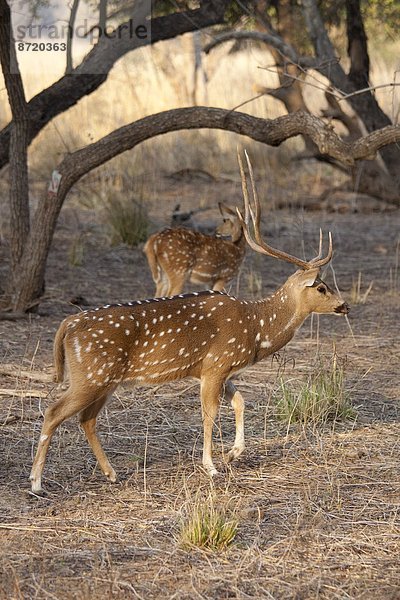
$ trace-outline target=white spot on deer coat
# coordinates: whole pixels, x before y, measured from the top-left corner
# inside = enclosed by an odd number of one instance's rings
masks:
[[[261,342],[261,348],[267,348],[271,347],[272,344],[271,343],[269,340],[264,340],[266,341]]]
[[[75,338],[74,341],[75,352],[78,362],[80,363],[82,362],[81,351],[81,346],[79,341],[78,338]]]

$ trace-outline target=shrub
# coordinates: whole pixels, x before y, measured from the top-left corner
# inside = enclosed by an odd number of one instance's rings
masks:
[[[148,236],[149,221],[147,211],[143,204],[133,199],[123,198],[115,196],[106,203],[105,207],[106,217],[111,229],[111,243],[116,244],[121,242],[133,247],[146,240]]]

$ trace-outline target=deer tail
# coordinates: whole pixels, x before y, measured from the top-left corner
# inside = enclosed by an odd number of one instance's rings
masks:
[[[153,234],[147,241],[143,249],[143,251],[146,255],[153,279],[156,284],[159,282],[161,275],[161,271],[157,256],[155,247],[156,243],[156,238]]]
[[[64,377],[65,367],[65,354],[64,341],[67,329],[68,319],[64,319],[57,330],[54,342],[53,351],[54,362],[55,372],[55,381],[59,383],[63,381]]]

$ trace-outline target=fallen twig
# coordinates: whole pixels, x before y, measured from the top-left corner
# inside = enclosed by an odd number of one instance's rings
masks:
[[[54,377],[50,374],[32,370],[22,369],[18,366],[11,364],[2,364],[0,367],[0,374],[5,375],[17,376],[17,377],[30,379],[38,381],[47,382],[52,382]]]
[[[46,391],[35,390],[31,389],[25,390],[18,390],[10,388],[2,388],[0,391],[0,396],[16,396],[21,398],[30,397],[44,398],[48,397],[48,392]]]

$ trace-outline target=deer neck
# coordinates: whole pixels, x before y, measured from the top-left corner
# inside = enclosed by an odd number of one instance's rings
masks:
[[[278,351],[288,343],[293,337],[308,315],[297,312],[295,299],[290,294],[288,289],[283,286],[272,295],[260,301],[252,303],[253,319],[255,330],[255,361],[261,360],[265,357]]]
[[[243,228],[240,228],[240,232],[238,233],[237,237],[233,238],[232,241],[233,244],[237,249],[242,256],[245,252],[246,246],[246,241],[244,233]]]

